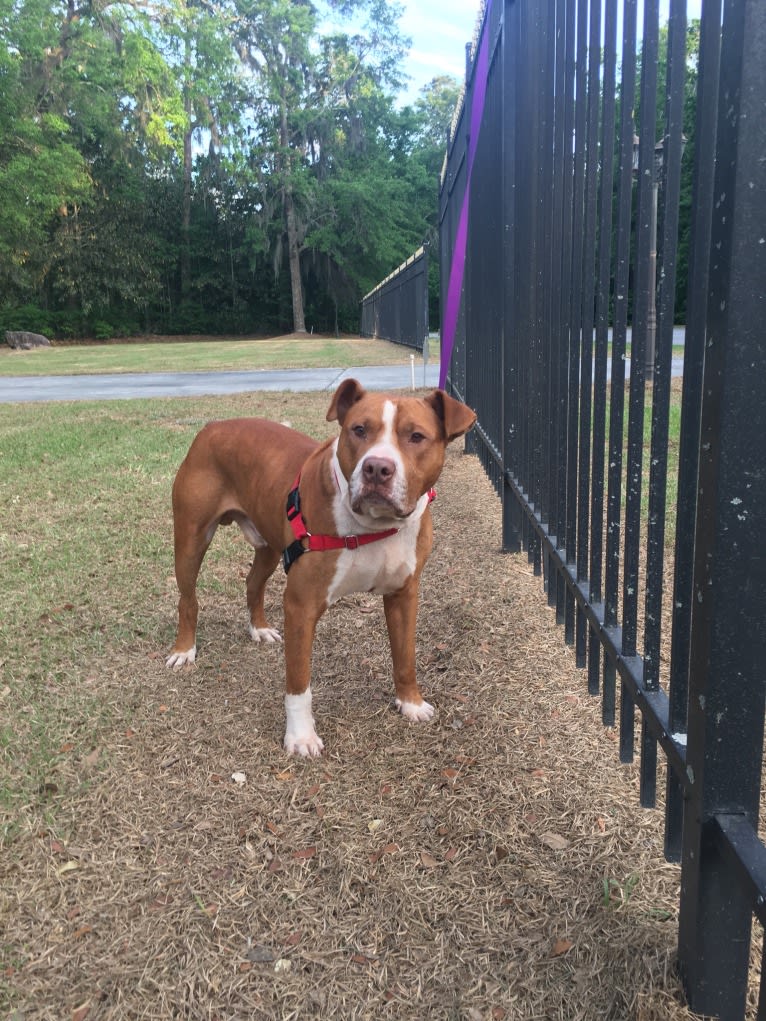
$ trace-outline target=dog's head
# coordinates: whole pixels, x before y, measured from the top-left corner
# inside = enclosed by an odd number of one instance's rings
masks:
[[[441,390],[435,390],[423,398],[394,396],[367,392],[354,378],[344,381],[336,390],[327,413],[327,421],[339,421],[341,431],[337,447],[337,459],[348,485],[351,508],[355,513],[375,518],[402,519],[412,514],[420,498],[433,487],[442,469],[446,444],[469,431],[477,417],[473,411]]]

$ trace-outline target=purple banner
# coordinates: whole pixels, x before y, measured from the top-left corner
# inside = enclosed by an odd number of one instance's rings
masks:
[[[453,351],[455,336],[461,301],[465,268],[471,177],[484,110],[489,72],[489,22],[492,0],[487,0],[477,61],[474,70],[474,89],[471,106],[469,144],[466,165],[466,181],[451,263],[443,322],[443,333],[441,339],[441,355],[439,387],[444,388]]]

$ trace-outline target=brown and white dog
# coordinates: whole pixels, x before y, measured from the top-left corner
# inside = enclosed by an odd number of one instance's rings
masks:
[[[256,641],[281,641],[264,617],[264,588],[282,557],[289,572],[284,597],[284,629],[286,669],[286,750],[305,756],[320,756],[324,746],[314,726],[310,680],[312,646],[317,622],[327,608],[349,592],[370,592],[382,594],[392,656],[397,706],[406,718],[419,722],[432,718],[435,709],[422,698],[415,672],[415,633],[419,578],[432,546],[431,491],[442,470],[446,445],[472,428],[476,417],[470,408],[437,389],[423,398],[390,396],[367,392],[352,378],[339,385],[325,417],[339,422],[341,435],[322,444],[285,426],[261,419],[236,419],[209,423],[195,438],[173,485],[175,571],[180,594],[178,632],[166,666],[176,668],[195,662],[197,615],[196,581],[205,554],[218,526],[236,522],[256,552],[246,583],[251,636]]]

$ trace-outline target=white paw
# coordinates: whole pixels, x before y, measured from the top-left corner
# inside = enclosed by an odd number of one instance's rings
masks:
[[[396,705],[404,717],[415,722],[424,722],[432,719],[435,713],[435,709],[430,703],[423,701],[418,704],[412,702],[402,701],[397,698]]]
[[[291,735],[286,733],[284,743],[284,747],[289,754],[294,754],[303,757],[320,757],[324,749],[323,741],[319,737],[313,729],[311,731],[300,735]]]
[[[288,753],[306,757],[319,757],[324,749],[324,744],[315,731],[313,718],[311,710],[312,695],[310,687],[303,693],[298,695],[285,694],[286,728],[284,746]]]
[[[170,654],[166,660],[166,667],[172,669],[178,669],[186,665],[190,665],[194,664],[196,657],[196,645],[185,651],[176,651]]]
[[[270,628],[256,628],[251,624],[249,628],[250,635],[253,641],[258,642],[263,642],[268,644],[281,642],[282,640],[280,633],[274,629]]]

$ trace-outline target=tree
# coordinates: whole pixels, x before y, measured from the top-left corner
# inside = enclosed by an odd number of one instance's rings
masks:
[[[415,105],[415,110],[420,121],[418,136],[419,146],[437,154],[440,161],[439,170],[444,156],[448,135],[461,93],[461,82],[451,75],[442,75],[434,78],[422,88]]]
[[[63,85],[55,79],[63,48],[70,46],[71,16],[57,23],[48,4],[40,0],[25,5],[21,10],[10,0],[0,0],[0,135],[4,142],[0,150],[0,258],[0,290],[29,296],[44,273],[44,248],[47,227],[71,201],[79,201],[90,189],[88,169],[59,101]]]
[[[42,322],[57,335],[108,334],[140,329],[173,332],[307,328],[355,329],[360,296],[413,251],[436,226],[437,193],[449,89],[437,81],[412,108],[396,109],[404,42],[398,33],[398,5],[385,0],[165,0],[148,6],[143,0],[0,0],[0,188],[0,315],[7,326]]]
[[[183,116],[181,128],[182,146],[182,204],[181,213],[180,288],[182,301],[188,298],[190,287],[190,232],[192,212],[192,183],[195,141],[199,145],[205,135],[208,140],[208,153],[212,158],[221,150],[223,134],[234,126],[242,99],[236,68],[236,54],[230,30],[230,16],[224,9],[210,4],[203,0],[171,0],[166,9],[160,8],[150,23],[157,39],[156,46],[166,57],[174,73],[182,96]]]
[[[265,192],[278,191],[285,232],[278,231],[272,251],[278,268],[285,238],[293,309],[293,330],[300,333],[306,330],[301,259],[317,215],[326,216],[326,200],[320,194],[335,173],[338,151],[361,139],[354,110],[357,99],[368,91],[398,80],[396,70],[403,43],[397,28],[398,11],[384,0],[330,0],[329,10],[336,15],[358,19],[355,33],[332,32],[322,37],[318,29],[318,6],[305,0],[237,0],[239,15],[239,52],[248,69],[255,72],[253,106],[259,116],[256,140]],[[274,209],[268,199],[263,210]]]
[[[683,134],[686,139],[681,171],[678,242],[675,299],[675,316],[677,322],[685,322],[688,278],[689,239],[692,215],[693,163],[696,119],[700,31],[700,19],[692,19],[687,26],[686,41],[683,122]],[[668,26],[660,26],[657,67],[658,97],[665,96],[667,76],[668,42]],[[655,141],[661,141],[665,135],[666,108],[662,102],[658,102],[656,113]],[[661,237],[662,219],[664,213],[662,189],[660,189],[660,205],[657,237]],[[637,82],[640,78],[642,63],[642,50],[637,55]],[[636,99],[636,122],[640,122],[640,94]],[[662,279],[661,271],[657,279]]]
[[[10,293],[61,297],[70,305],[82,300],[88,282],[75,269],[93,239],[93,232],[82,227],[98,218],[94,209],[110,201],[109,188],[125,175],[111,175],[115,164],[151,172],[156,152],[171,145],[173,126],[180,123],[181,108],[171,72],[146,33],[147,22],[140,11],[133,11],[130,25],[123,5],[66,2],[53,4],[30,0],[22,4],[3,2],[1,62],[9,87],[0,91],[0,125],[7,143],[0,155],[0,186],[5,194],[0,226]]]
[[[306,186],[302,163],[302,151],[305,145],[305,132],[301,130],[312,73],[313,56],[310,43],[316,30],[315,6],[306,0],[238,0],[238,46],[240,57],[254,76],[255,93],[253,99],[259,121],[260,145],[263,156],[263,173],[269,175],[279,192],[286,233],[293,308],[293,327],[296,332],[306,332],[300,269],[300,235],[296,209],[296,193]]]

